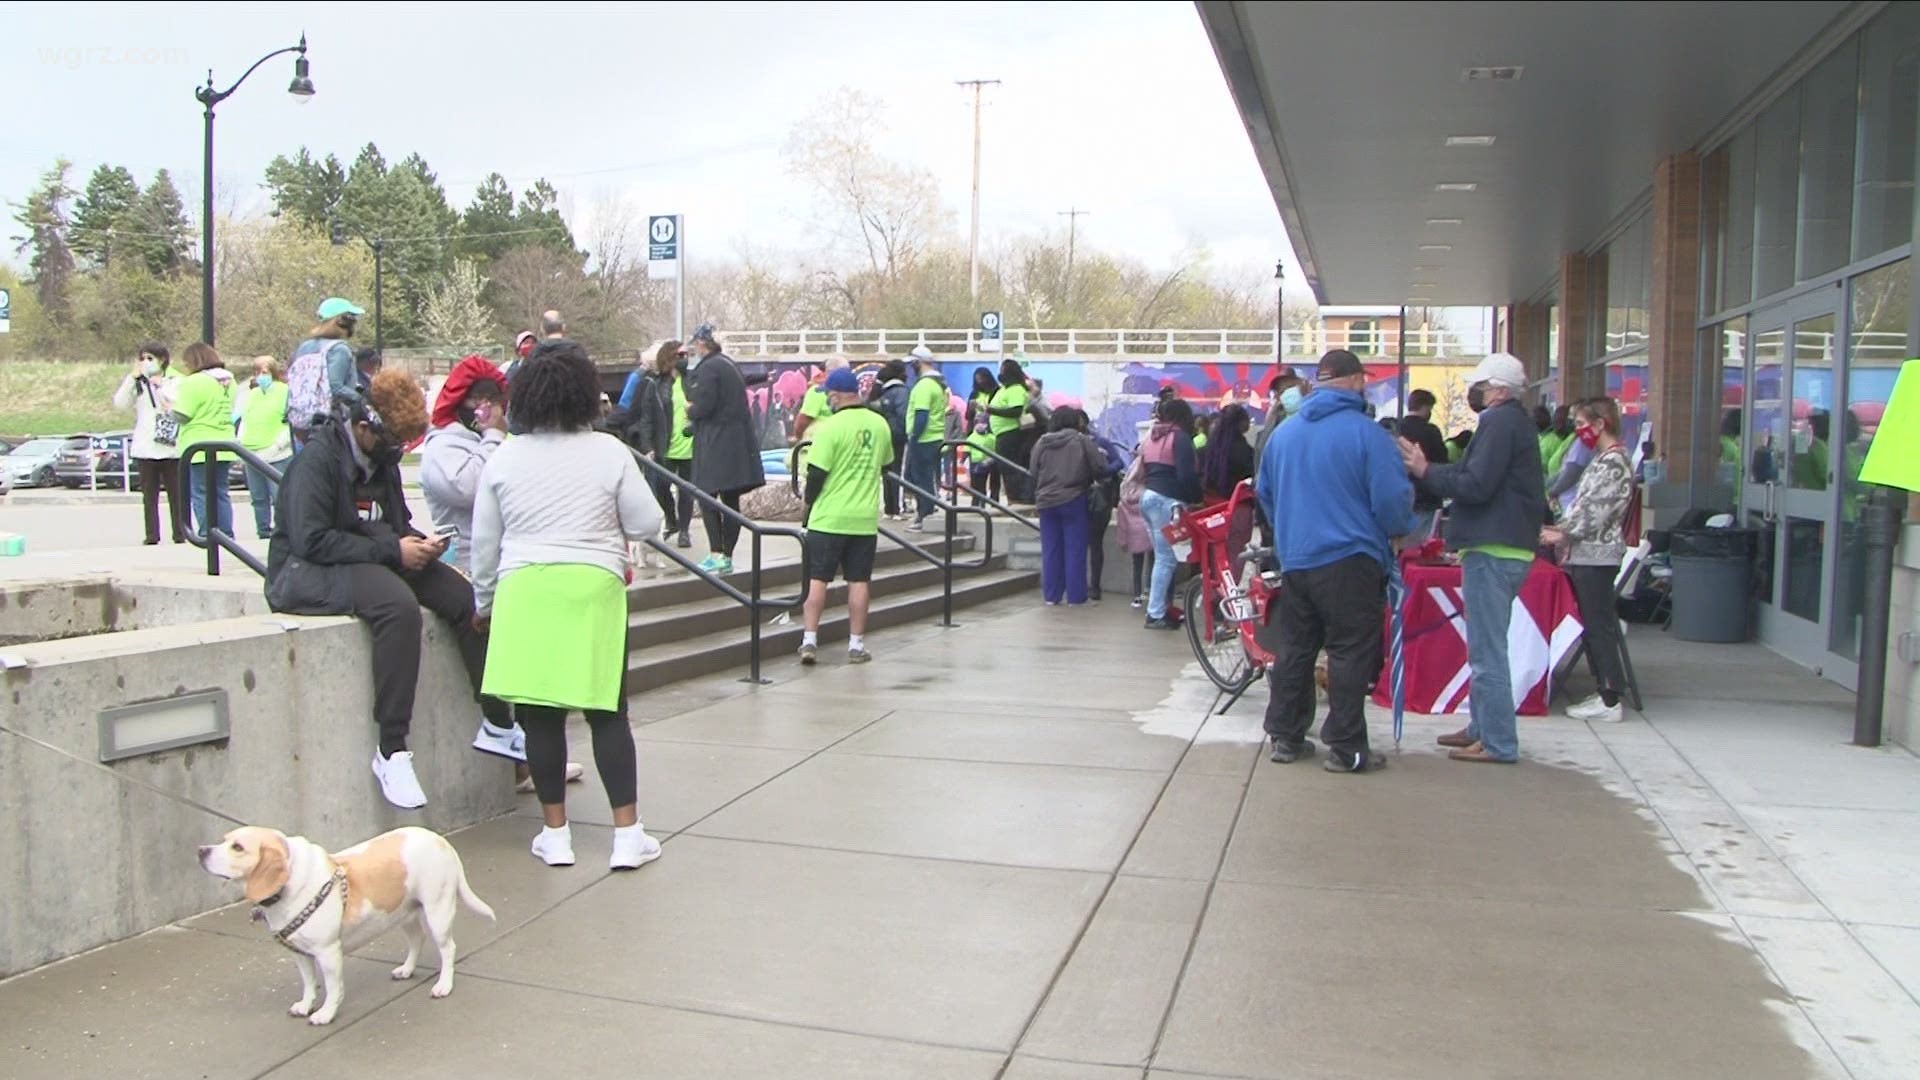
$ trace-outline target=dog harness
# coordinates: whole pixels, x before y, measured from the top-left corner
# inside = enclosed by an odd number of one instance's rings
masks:
[[[343,912],[343,922],[346,908],[347,890],[346,869],[342,866],[336,865],[332,876],[325,882],[302,910],[282,928],[274,933],[273,938],[291,951],[302,951],[290,943],[289,938],[300,930],[319,909],[337,886],[340,896]],[[253,912],[254,920],[266,921],[266,908],[278,903],[281,897],[277,894],[262,901]]]

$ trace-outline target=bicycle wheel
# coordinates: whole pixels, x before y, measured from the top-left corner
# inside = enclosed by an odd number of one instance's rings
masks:
[[[1209,601],[1204,594],[1205,581],[1197,577],[1188,583],[1185,593],[1185,629],[1190,644],[1206,675],[1219,688],[1228,693],[1238,693],[1248,686],[1258,674],[1249,662],[1235,626],[1225,621],[1218,610],[1209,607]],[[1212,622],[1212,641],[1205,640],[1208,622]]]

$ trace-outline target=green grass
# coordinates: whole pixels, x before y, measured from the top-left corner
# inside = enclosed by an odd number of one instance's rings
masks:
[[[129,368],[113,364],[10,361],[0,364],[0,435],[51,435],[129,429],[133,419],[131,411],[115,410],[110,399]]]

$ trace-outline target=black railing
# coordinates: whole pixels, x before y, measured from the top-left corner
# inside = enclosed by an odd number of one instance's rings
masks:
[[[899,475],[888,474],[883,481],[897,484],[903,492],[922,497],[931,502],[943,515],[944,552],[939,556],[887,525],[877,526],[878,532],[895,544],[942,571],[942,627],[954,627],[952,597],[953,575],[955,569],[974,571],[989,568],[993,557],[993,517],[982,508],[962,506],[941,498],[936,492],[927,490]],[[976,563],[956,564],[957,517],[960,513],[977,513],[983,521],[982,551]],[[803,496],[800,461],[801,452],[812,444],[812,440],[803,440],[792,447],[788,457],[790,490],[797,496]]]
[[[182,516],[188,519],[178,523],[188,542],[207,551],[207,573],[211,576],[221,575],[220,553],[223,549],[265,578],[267,571],[266,564],[239,544],[231,534],[219,528],[213,510],[216,488],[232,503],[225,476],[216,483],[216,454],[229,454],[237,460],[226,464],[259,469],[277,485],[284,479],[278,469],[235,441],[196,443],[183,452],[178,464],[179,491],[191,492],[189,477],[193,462],[198,458],[202,461],[203,498],[198,510],[204,532],[194,532],[190,499],[182,500]]]
[[[966,493],[973,498],[989,505],[1021,524],[1038,531],[1038,521],[1015,510],[1010,506],[962,482],[959,475],[959,466],[956,462],[951,489]],[[1031,482],[1032,474],[1029,469],[991,450],[963,441],[951,441],[942,444],[947,452],[960,447],[972,452],[978,452],[994,462],[1003,475],[1010,473],[1017,474]]]
[[[718,514],[725,521],[736,524],[751,537],[751,559],[748,573],[748,588],[744,591],[718,574],[703,568],[659,537],[647,538],[647,545],[747,609],[750,621],[750,673],[745,682],[761,684],[761,641],[762,613],[769,610],[788,611],[804,603],[806,585],[804,567],[801,576],[802,591],[796,596],[769,599],[763,595],[763,538],[771,536],[793,538],[801,544],[804,565],[805,529],[795,526],[758,522],[722,502],[664,466],[629,447],[636,462],[649,477],[683,490],[702,507]]]

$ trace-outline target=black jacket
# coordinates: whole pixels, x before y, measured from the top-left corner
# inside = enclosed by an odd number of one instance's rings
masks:
[[[1463,459],[1454,465],[1431,464],[1416,486],[1434,496],[1454,499],[1445,535],[1449,545],[1456,550],[1483,544],[1499,544],[1532,551],[1538,546],[1540,528],[1545,522],[1544,472],[1539,450],[1538,431],[1524,406],[1514,399],[1483,411]]]
[[[685,389],[688,417],[693,428],[694,450],[691,479],[696,487],[711,494],[748,491],[765,485],[765,477],[760,455],[760,440],[748,402],[745,383],[733,360],[722,353],[714,353],[695,365],[689,373]]]
[[[1429,421],[1417,416],[1406,416],[1398,422],[1398,435],[1419,446],[1430,463],[1445,464],[1451,460],[1444,437],[1440,430]],[[1414,509],[1420,513],[1439,509],[1443,500],[1416,484],[1415,491]]]
[[[323,422],[291,462],[278,493],[275,528],[269,544],[266,596],[273,611],[311,615],[344,614],[351,609],[349,583],[341,567],[371,563],[401,571],[400,538],[425,535],[412,527],[398,464],[379,469],[363,486],[348,442],[349,430],[337,422]],[[364,488],[372,499],[365,517],[356,502],[356,488]]]
[[[672,435],[671,426],[673,418],[672,380],[650,372],[642,374],[630,411],[633,433],[632,444],[643,453],[657,453],[659,461],[666,462]]]

